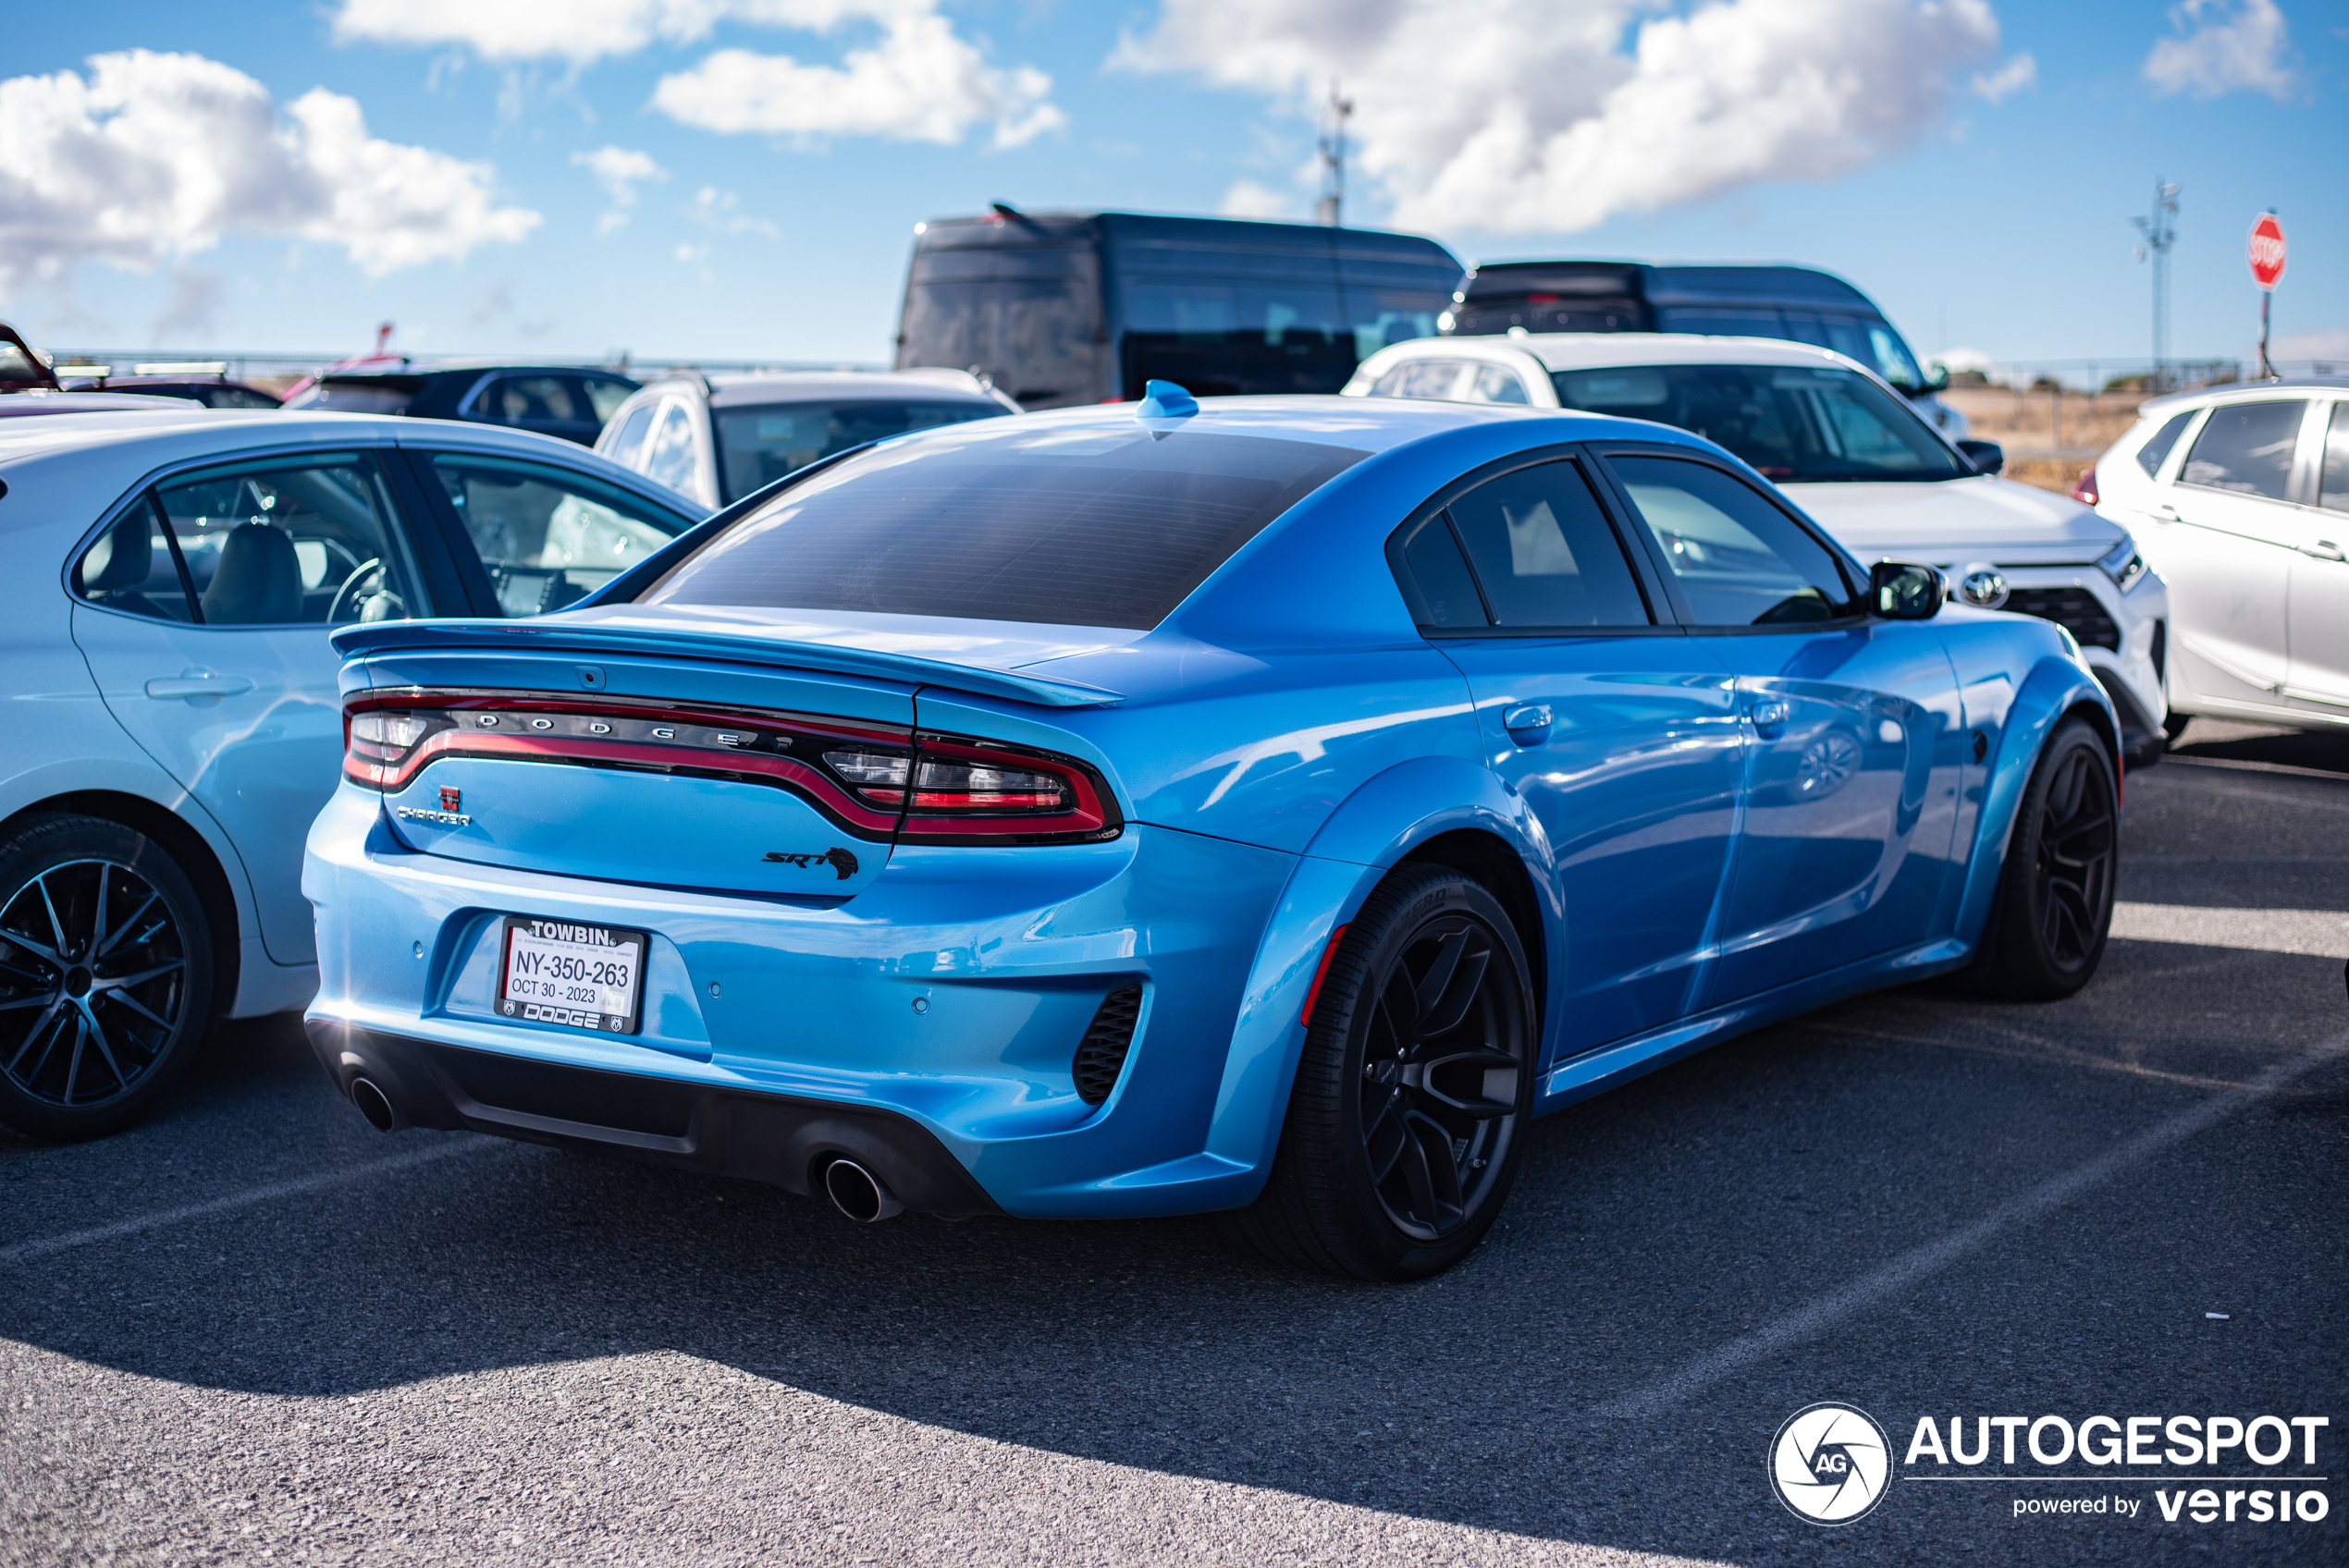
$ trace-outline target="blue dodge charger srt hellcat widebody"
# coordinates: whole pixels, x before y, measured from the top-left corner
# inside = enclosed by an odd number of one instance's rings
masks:
[[[926,430],[840,454],[744,499],[565,612],[525,622],[399,621],[344,629],[345,782],[311,833],[303,888],[317,909],[322,987],[308,1025],[327,1071],[376,1125],[468,1128],[824,1192],[846,1213],[1113,1217],[1224,1210],[1273,1257],[1369,1279],[1421,1277],[1456,1262],[1490,1227],[1515,1173],[1525,1121],[1742,1030],[1855,992],[1957,969],[2011,997],[2065,996],[2093,974],[2109,925],[2120,794],[2113,711],[2065,631],[2046,620],[1949,607],[1931,569],[1853,561],[1750,470],[1704,440],[1652,423],[1499,407],[1308,398],[1211,400],[1154,382],[1149,398]]]

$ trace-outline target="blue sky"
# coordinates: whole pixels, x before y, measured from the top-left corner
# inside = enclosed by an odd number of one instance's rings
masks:
[[[2149,286],[2130,229],[2158,174],[2182,185],[2171,343],[2179,356],[2244,354],[2257,326],[2243,239],[2260,208],[2279,208],[2293,246],[2275,325],[2287,348],[2349,360],[2349,212],[2342,166],[2349,13],[2301,0],[2205,0],[2171,7],[2079,0],[1741,0],[1708,6],[1622,0],[359,0],[210,7],[132,1],[13,10],[0,103],[0,313],[43,345],[342,350],[390,319],[412,352],[882,361],[914,222],[984,207],[1307,212],[1314,128],[1307,107],[1338,69],[1359,104],[1350,222],[1416,227],[1470,260],[1568,255],[1790,260],[1837,270],[1874,294],[1925,355],[1963,348],[2004,362],[2144,356]],[[605,148],[603,168],[645,171],[621,205],[587,160]],[[201,59],[95,68],[90,59],[136,49]]]

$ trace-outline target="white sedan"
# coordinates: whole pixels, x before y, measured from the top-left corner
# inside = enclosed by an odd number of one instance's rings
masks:
[[[480,425],[338,414],[215,410],[190,404],[0,421],[0,636],[16,718],[0,758],[0,1123],[35,1137],[87,1137],[126,1125],[165,1091],[210,1022],[302,1007],[317,986],[312,913],[298,886],[306,828],[336,787],[344,743],[333,626],[415,616],[525,616],[567,606],[702,518],[703,509],[571,443]]]
[[[1512,403],[1650,420],[1699,433],[1747,461],[1864,561],[1898,559],[1938,566],[1962,603],[2051,619],[2070,631],[2119,711],[2129,762],[2140,766],[2158,758],[2165,743],[2168,589],[2126,530],[2077,501],[1997,477],[1997,447],[1981,442],[1950,443],[1875,374],[1828,349],[1771,339],[1674,334],[1603,333],[1417,339],[1381,349],[1359,365],[1344,394]]]

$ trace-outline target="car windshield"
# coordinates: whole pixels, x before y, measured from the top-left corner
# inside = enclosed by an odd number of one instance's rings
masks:
[[[1000,403],[972,399],[856,398],[835,401],[781,402],[713,409],[722,502],[729,504],[824,457],[890,435],[1000,415],[1006,411]]]
[[[646,603],[873,612],[1138,629],[1152,628],[1239,547],[1296,502],[1367,454],[1354,449],[1291,440],[1130,425],[989,429],[984,423],[879,447],[789,487],[693,554],[642,596]]]
[[[1707,365],[1647,365],[1556,372],[1552,375],[1561,402],[1567,408],[1673,424],[1711,439],[1774,480],[1782,482],[1946,480],[1974,472],[1900,398],[1858,373],[1828,367],[1711,364]]]

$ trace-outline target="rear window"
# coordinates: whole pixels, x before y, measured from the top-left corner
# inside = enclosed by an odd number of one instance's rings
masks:
[[[891,435],[1001,415],[1006,411],[1000,403],[973,399],[855,399],[778,403],[714,409],[722,502],[728,504],[827,456]]]
[[[420,377],[375,378],[324,379],[289,398],[286,408],[371,414],[402,415],[422,386]]]
[[[1076,428],[989,430],[984,423],[904,440],[854,456],[783,492],[688,557],[644,595],[645,603],[873,612],[1145,629],[1154,627],[1224,560],[1280,514],[1367,453],[1319,444],[1187,430]]]

